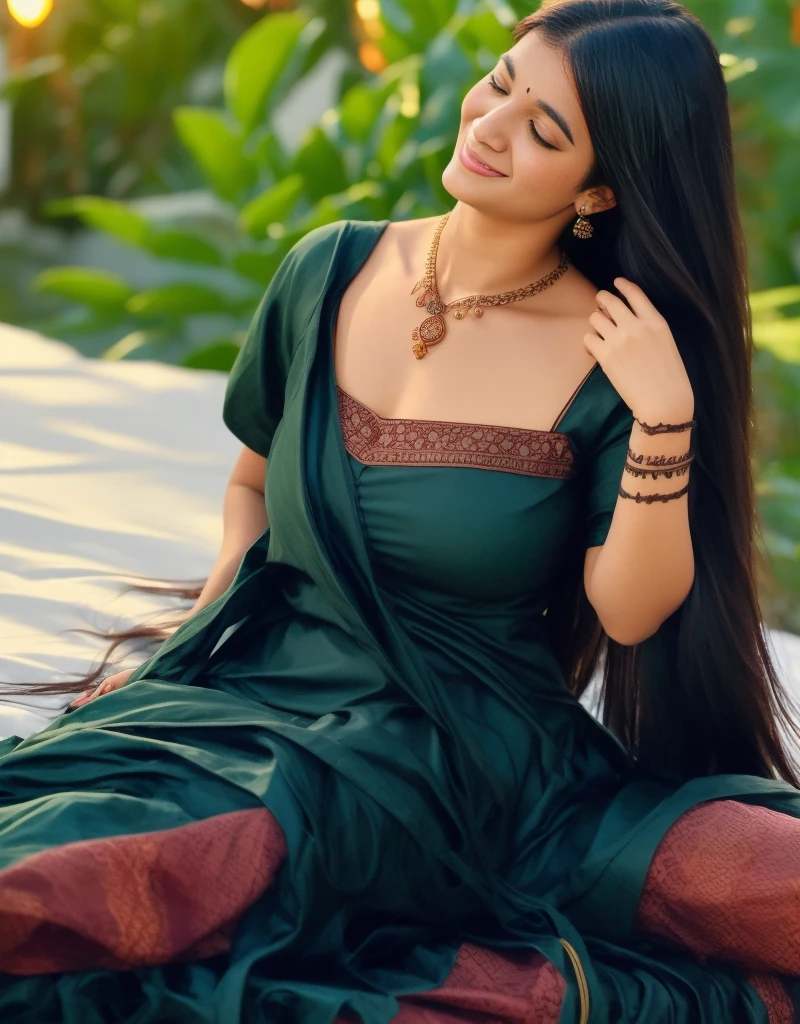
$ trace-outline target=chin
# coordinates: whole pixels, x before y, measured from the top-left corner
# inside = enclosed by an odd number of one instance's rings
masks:
[[[453,160],[443,171],[441,181],[445,190],[452,196],[454,200],[487,216],[502,218],[502,208],[506,205],[507,199],[498,208],[497,201],[488,192],[486,188],[481,188],[482,183],[480,179],[473,183],[466,178],[474,176],[461,166],[456,155]]]
[[[451,160],[442,173],[441,181],[444,188],[454,199],[458,200],[462,198],[461,193],[463,189],[459,187],[459,182],[455,180],[456,176],[454,172],[453,165],[454,160]]]
[[[442,173],[441,181],[444,188],[455,200],[463,201],[468,205],[475,205],[468,200],[475,197],[478,191],[475,187],[480,181],[472,182],[467,179],[474,176],[464,168],[456,151]]]

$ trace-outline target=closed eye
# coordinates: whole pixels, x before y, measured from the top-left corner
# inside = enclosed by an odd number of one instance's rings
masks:
[[[536,128],[533,120],[529,120],[529,127],[532,135],[537,142],[546,148],[554,150],[558,148],[541,137]],[[508,95],[506,91],[501,88],[495,79],[493,74],[490,73],[488,81],[491,88],[503,95]]]

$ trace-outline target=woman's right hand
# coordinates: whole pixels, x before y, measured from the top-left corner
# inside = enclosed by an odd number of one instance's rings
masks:
[[[108,676],[104,679],[94,689],[90,689],[81,694],[80,696],[68,704],[68,708],[76,708],[84,705],[95,698],[124,686],[135,669],[130,669],[117,672]]]

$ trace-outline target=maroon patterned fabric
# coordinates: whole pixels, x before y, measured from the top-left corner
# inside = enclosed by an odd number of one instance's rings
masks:
[[[795,1017],[793,1004],[780,980],[776,976],[764,975],[752,975],[747,978],[748,983],[756,990],[767,1008],[769,1024],[794,1024]]]
[[[477,1024],[557,1024],[567,983],[550,962],[540,954],[533,952],[500,953],[465,943],[459,949],[454,967],[443,986],[430,992],[401,999],[401,1009],[393,1024]]]
[[[270,884],[287,853],[284,833],[268,809],[233,812],[169,830],[67,844],[32,856],[0,873],[0,971],[21,975],[93,968],[125,969],[209,956],[227,950],[238,917]],[[795,1009],[777,974],[800,975],[800,820],[763,808],[724,799],[699,805],[680,817],[661,840],[648,873],[636,917],[637,928],[683,946],[700,956],[731,961],[740,965],[768,1010],[769,1024],[793,1024]],[[397,1024],[558,1024],[566,981],[549,961],[534,951],[497,952],[464,943],[445,983],[435,990],[401,998]]]
[[[0,971],[21,975],[93,968],[127,969],[178,960],[197,959],[226,951],[236,919],[269,885],[286,854],[285,834],[267,808],[225,813],[206,820],[163,831],[70,843],[31,856],[0,872]]]
[[[460,947],[453,969],[443,985],[437,989],[417,995],[400,997],[401,1008],[391,1024],[558,1024],[566,982],[549,961],[534,951],[501,954],[467,943]],[[340,1016],[334,1024],[354,1024],[359,1018],[351,1016]]]
[[[401,464],[473,467],[543,477],[568,478],[573,471],[574,457],[567,435],[559,432],[430,420],[383,418],[338,387],[339,412],[345,447],[353,457],[366,464]]]
[[[651,863],[637,911],[637,928],[694,951],[698,956],[726,960],[754,972],[747,980],[757,990],[768,1011],[770,1024],[793,1024],[795,1008],[777,974],[800,975],[800,820],[760,806],[751,806],[730,799],[702,803],[681,816],[664,836]]]
[[[641,930],[669,939],[705,957],[728,960],[756,972],[800,974],[800,820],[760,806],[751,806],[730,799],[700,804],[681,816],[664,836],[651,863],[637,913],[637,925]]]

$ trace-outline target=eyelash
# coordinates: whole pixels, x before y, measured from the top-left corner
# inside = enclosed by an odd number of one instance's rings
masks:
[[[546,148],[554,150],[558,148],[544,140],[538,132],[533,121],[529,119],[530,132],[536,141]],[[503,95],[507,95],[506,91],[499,86],[494,78],[494,74],[490,74],[488,82],[491,88]]]

